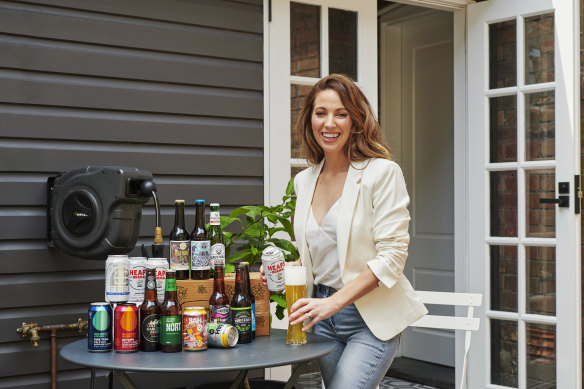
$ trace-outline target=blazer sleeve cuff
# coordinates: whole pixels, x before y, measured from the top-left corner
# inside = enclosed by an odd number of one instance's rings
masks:
[[[374,259],[367,262],[367,265],[378,279],[380,284],[384,285],[388,288],[392,288],[399,279],[389,270],[385,264],[381,261],[377,259]]]

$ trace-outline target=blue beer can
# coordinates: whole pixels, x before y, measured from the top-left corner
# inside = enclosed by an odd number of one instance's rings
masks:
[[[88,350],[91,352],[108,352],[112,350],[112,342],[113,338],[112,333],[112,310],[108,302],[97,302],[95,303],[91,303],[88,313]]]

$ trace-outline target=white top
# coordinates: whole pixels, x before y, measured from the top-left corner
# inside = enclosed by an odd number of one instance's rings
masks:
[[[337,225],[339,210],[340,198],[333,205],[325,216],[322,222],[322,226],[318,225],[310,207],[310,212],[306,227],[306,239],[312,260],[313,265],[312,270],[315,285],[325,285],[339,290],[344,285],[341,279],[337,242]]]

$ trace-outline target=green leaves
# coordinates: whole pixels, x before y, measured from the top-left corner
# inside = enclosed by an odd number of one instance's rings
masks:
[[[277,306],[276,307],[276,315],[279,320],[282,320],[284,317],[284,311],[287,307],[285,294],[281,294],[271,293],[270,296],[270,300],[276,302]]]

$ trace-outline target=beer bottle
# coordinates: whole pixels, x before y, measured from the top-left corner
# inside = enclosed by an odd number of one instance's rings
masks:
[[[236,267],[235,292],[231,302],[230,312],[232,324],[237,330],[239,334],[238,344],[245,343],[249,343],[252,341],[251,322],[251,303],[247,289],[247,266],[239,264]]]
[[[190,235],[185,228],[184,207],[184,200],[175,200],[175,218],[174,227],[170,234],[170,269],[176,270],[176,279],[181,280],[185,280],[189,278],[190,252]]]
[[[210,259],[210,243],[207,231],[205,227],[205,217],[204,213],[205,207],[205,200],[196,200],[195,205],[196,214],[195,225],[191,235],[191,279],[210,279],[210,267],[209,263]]]
[[[215,265],[214,272],[214,281],[213,292],[209,300],[209,316],[210,314],[209,322],[230,323],[229,316],[230,310],[229,299],[225,292],[224,283],[224,268],[220,265]]]
[[[249,270],[249,263],[247,262],[241,262],[242,265],[246,265],[246,271],[248,272],[247,281],[247,289],[249,293],[249,297],[251,302],[252,312],[252,338],[255,339],[256,322],[256,318],[255,313],[256,313],[255,306],[255,298],[252,292],[251,287],[251,283],[248,268]]]
[[[180,352],[182,348],[182,319],[180,305],[177,298],[176,271],[172,269],[166,271],[165,295],[161,310],[160,339],[160,350],[163,352]]]
[[[140,349],[143,351],[159,351],[160,326],[160,319],[161,309],[159,301],[158,303],[156,284],[156,269],[153,267],[148,267],[146,271],[144,299],[140,307],[139,313],[140,331]]]
[[[225,264],[225,237],[221,228],[220,217],[220,206],[217,202],[210,204],[210,226],[209,230],[210,248],[210,262],[211,270],[213,273],[215,265],[221,265],[223,268]]]

